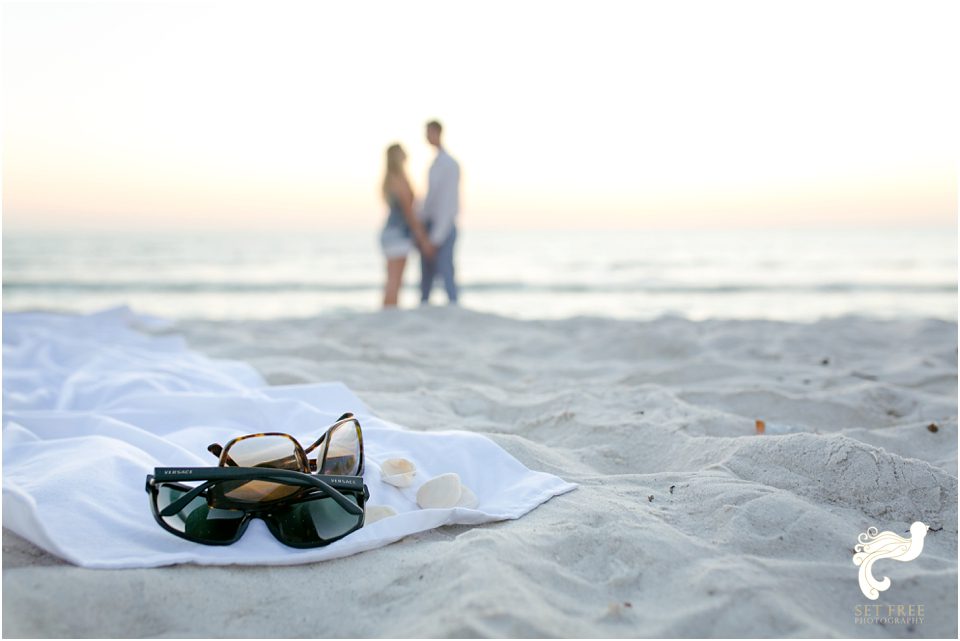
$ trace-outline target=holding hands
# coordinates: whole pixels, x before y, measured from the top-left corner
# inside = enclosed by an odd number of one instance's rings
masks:
[[[418,224],[414,231],[416,239],[416,244],[422,255],[428,260],[432,260],[436,254],[437,248],[431,242],[422,224]]]

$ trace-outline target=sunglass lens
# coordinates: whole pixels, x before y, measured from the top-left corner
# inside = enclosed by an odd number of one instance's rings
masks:
[[[226,452],[226,458],[241,467],[266,467],[301,471],[305,471],[297,455],[295,443],[291,439],[282,436],[264,435],[241,439],[233,443]]]
[[[199,495],[174,515],[160,517],[167,526],[193,540],[217,543],[233,542],[237,537],[244,520],[245,513],[243,511],[214,508],[209,506],[205,497]],[[154,496],[157,514],[184,495],[190,488],[185,489],[181,486],[159,483]]]
[[[277,538],[288,545],[304,547],[323,545],[341,537],[361,526],[363,521],[363,515],[349,514],[330,498],[322,497],[283,506],[272,511],[269,518]],[[346,497],[355,503],[359,500],[355,495],[347,493]]]
[[[235,442],[226,451],[224,457],[241,467],[264,467],[304,471],[297,454],[296,446],[292,440],[286,437],[266,435],[247,438]],[[253,481],[227,481],[219,483],[210,491],[214,503],[219,504],[225,499],[231,502],[251,504],[281,500],[290,496],[302,489],[301,487],[267,481],[257,480]]]
[[[345,475],[350,476],[359,475],[361,461],[360,430],[359,424],[354,419],[338,425],[329,435],[329,443],[326,448],[326,455],[320,469],[320,473],[330,475]]]

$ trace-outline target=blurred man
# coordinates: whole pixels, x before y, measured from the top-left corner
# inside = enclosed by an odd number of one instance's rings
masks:
[[[428,303],[434,280],[437,274],[442,277],[449,302],[456,303],[459,297],[454,273],[453,256],[457,233],[455,222],[459,209],[459,191],[460,171],[458,163],[448,154],[441,144],[442,125],[435,120],[426,124],[426,140],[437,149],[437,155],[429,171],[428,191],[420,214],[427,231],[429,242],[421,251],[421,304]]]

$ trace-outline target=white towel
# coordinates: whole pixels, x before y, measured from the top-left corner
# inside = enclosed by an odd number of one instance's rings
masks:
[[[577,487],[553,475],[531,471],[489,439],[466,431],[416,432],[377,418],[343,383],[268,386],[257,372],[243,363],[211,359],[189,350],[181,336],[147,336],[132,329],[152,321],[122,308],[87,316],[11,312],[3,315],[3,525],[46,550],[77,565],[93,568],[151,567],[180,563],[217,564],[297,564],[345,556],[388,544],[408,535],[448,524],[475,524],[519,517],[550,498]],[[325,427],[346,411],[354,412],[363,426],[366,462],[365,479],[371,494],[368,505],[391,505],[399,514],[371,524],[326,547],[303,550],[286,547],[272,536],[262,521],[254,519],[238,543],[228,546],[207,546],[184,540],[163,530],[153,518],[143,483],[155,466],[209,466],[217,463],[205,446],[244,434],[266,431],[288,432],[303,443],[315,440]],[[480,499],[477,508],[419,509],[415,501],[416,490],[425,480],[453,471]],[[401,456],[414,462],[418,471],[413,485],[401,490],[381,482],[378,462]]]

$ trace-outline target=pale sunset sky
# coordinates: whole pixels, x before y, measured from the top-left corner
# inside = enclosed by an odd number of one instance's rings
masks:
[[[841,225],[955,225],[957,213],[958,76],[955,2],[795,2],[118,2],[8,2],[3,4],[3,229],[317,229],[378,227],[386,214],[378,193],[386,145],[399,141],[409,152],[408,173],[421,197],[432,152],[423,138],[423,123],[434,117],[444,122],[446,146],[461,163],[463,178],[461,225],[474,228],[628,228]]]

